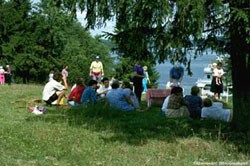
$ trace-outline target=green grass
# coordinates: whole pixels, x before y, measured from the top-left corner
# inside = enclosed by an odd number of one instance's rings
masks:
[[[1,165],[40,165],[44,166],[57,165],[80,165],[119,165],[139,166],[144,165],[192,165],[196,162],[217,162],[244,162],[250,166],[249,154],[250,144],[249,136],[242,133],[233,133],[230,129],[228,124],[216,121],[203,121],[184,119],[168,119],[160,115],[160,107],[154,106],[147,112],[140,113],[136,112],[125,113],[105,108],[100,104],[94,108],[82,109],[72,109],[68,107],[48,107],[48,112],[40,116],[33,115],[27,108],[27,106],[33,106],[36,104],[25,102],[34,99],[40,99],[43,87],[38,85],[18,85],[14,84],[10,86],[0,86],[0,161]]]

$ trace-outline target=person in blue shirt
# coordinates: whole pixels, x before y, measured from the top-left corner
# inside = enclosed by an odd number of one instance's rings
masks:
[[[133,102],[133,106],[136,108],[139,108],[140,106],[139,102],[135,94],[132,90],[132,85],[131,87],[130,82],[126,81],[123,81],[122,85],[122,89],[127,93],[126,96],[130,96],[131,101]]]
[[[96,103],[97,97],[96,89],[97,87],[97,83],[99,83],[95,80],[90,80],[87,87],[84,91],[81,97],[81,104],[86,105],[92,104]]]
[[[171,86],[180,86],[181,83],[183,79],[184,73],[184,68],[179,64],[177,64],[173,66],[170,70],[169,77],[170,75],[170,82]]]
[[[136,108],[135,104],[131,101],[130,94],[129,94],[123,89],[118,86],[120,86],[118,81],[114,81],[111,86],[113,88],[107,93],[106,98],[108,102],[110,107],[123,111],[140,111],[140,110]]]
[[[199,87],[195,86],[194,85],[191,89],[191,95],[187,95],[183,98],[188,102],[188,108],[190,115],[191,118],[196,119],[200,119],[201,115],[202,103],[203,102],[201,97],[199,95],[200,91]]]

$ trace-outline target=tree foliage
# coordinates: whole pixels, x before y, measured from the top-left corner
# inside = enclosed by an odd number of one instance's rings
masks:
[[[177,61],[183,63],[191,75],[192,58],[196,58],[200,52],[209,48],[220,54],[229,54],[232,68],[234,119],[233,123],[235,128],[245,130],[249,130],[250,106],[250,82],[247,76],[250,71],[250,63],[249,59],[250,45],[250,5],[249,0],[156,0],[54,0],[43,0],[40,7],[31,12],[29,1],[25,0],[21,1],[9,0],[11,1],[0,1],[0,28],[0,53],[1,61],[6,63],[9,62],[17,65],[17,71],[23,72],[31,78],[36,77],[31,73],[39,73],[39,79],[45,80],[47,74],[49,70],[62,67],[65,62],[76,63],[72,65],[76,73],[88,70],[87,63],[90,63],[92,54],[100,53],[103,57],[106,63],[108,63],[107,53],[98,40],[93,40],[75,20],[76,12],[79,7],[81,11],[86,12],[87,28],[93,28],[97,26],[105,26],[106,21],[114,19],[116,22],[114,32],[105,34],[116,43],[115,51],[119,54],[123,54],[124,64],[116,69],[121,71],[132,68],[126,63],[140,60],[145,64],[149,64],[153,66],[158,62],[164,62],[166,59],[173,63]],[[82,70],[78,69],[76,66],[82,67]],[[244,75],[244,77],[237,77],[240,75]],[[195,54],[191,51],[195,49]],[[26,72],[26,67],[30,69]]]
[[[189,72],[190,70],[191,60],[199,55],[200,52],[210,48],[220,54],[229,54],[232,67],[233,92],[234,112],[234,125],[238,129],[249,129],[250,107],[250,91],[250,80],[246,77],[242,77],[238,79],[239,74],[247,75],[250,71],[249,65],[250,33],[250,5],[249,0],[241,0],[239,1],[231,0],[135,0],[78,0],[73,3],[78,4],[81,10],[87,12],[86,18],[88,22],[88,27],[93,28],[97,25],[105,25],[105,21],[115,18],[116,24],[114,33],[106,34],[113,39],[117,44],[117,49],[119,53],[123,53],[125,57],[129,57],[138,60],[138,59],[148,61],[154,64],[157,62],[163,62],[168,59],[173,63],[177,61],[186,65]],[[190,50],[195,50],[195,54],[189,54]]]
[[[48,80],[48,75],[51,70],[60,71],[65,65],[69,65],[69,81],[74,82],[75,79],[79,77],[85,77],[86,82],[90,79],[89,74],[89,67],[96,54],[100,55],[103,61],[105,61],[104,66],[107,74],[112,74],[112,65],[111,67],[112,60],[109,56],[109,48],[103,44],[101,40],[92,38],[90,34],[77,20],[73,19],[71,14],[61,8],[56,1],[45,0],[33,7],[28,0],[24,1],[19,1],[11,0],[9,1],[1,1],[0,12],[0,28],[0,61],[1,65],[10,64],[12,67],[16,82],[22,81],[25,83],[30,82],[36,82],[41,83]]]

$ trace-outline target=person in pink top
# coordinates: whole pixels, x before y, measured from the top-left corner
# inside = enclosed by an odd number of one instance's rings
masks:
[[[0,66],[0,84],[4,84],[5,82],[5,69],[4,71],[3,66]]]
[[[62,71],[61,74],[65,77],[67,78],[68,76],[68,66],[65,66]]]

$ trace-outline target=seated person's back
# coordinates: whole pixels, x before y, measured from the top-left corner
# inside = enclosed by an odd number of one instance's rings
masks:
[[[123,89],[127,94],[126,96],[130,96],[131,101],[132,101],[135,108],[139,108],[139,102],[135,94],[132,89],[132,87],[128,81],[123,81],[122,87]]]
[[[118,81],[114,81],[111,86],[112,86],[112,89],[108,92],[106,96],[107,100],[109,103],[110,107],[111,107],[124,111],[134,111],[135,109],[135,107],[131,105],[134,104],[131,102],[130,97],[122,88],[119,88],[119,83]]]
[[[167,108],[165,112],[166,117],[174,118],[181,117],[187,117],[189,116],[189,112],[187,106],[187,104],[183,97],[183,89],[180,87],[173,87],[171,91],[171,95],[169,96],[168,101]]]
[[[82,94],[81,99],[81,104],[82,104],[86,105],[95,103],[97,99],[96,89],[97,85],[97,81],[95,80],[90,80],[87,87]]]
[[[188,102],[188,108],[190,115],[190,117],[195,119],[199,119],[201,115],[202,102],[202,98],[199,96],[198,95],[200,91],[200,90],[197,86],[193,86],[191,89],[191,95],[187,95],[183,98]]]
[[[171,91],[171,95],[170,95],[167,107],[167,109],[178,109],[182,106],[187,104],[186,103],[183,97],[183,91],[181,87],[174,87]]]
[[[83,92],[85,89],[84,83],[84,79],[82,78],[78,78],[80,79],[77,79],[76,83],[76,87],[73,88],[68,97],[68,102],[69,104],[74,106],[78,104],[80,104],[81,97]]]

